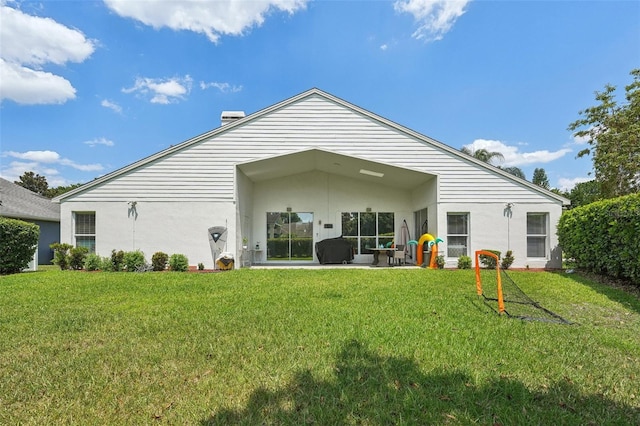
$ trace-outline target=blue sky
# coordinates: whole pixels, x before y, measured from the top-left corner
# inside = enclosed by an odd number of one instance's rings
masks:
[[[437,1],[415,0],[381,1],[308,1],[304,0],[204,1],[18,1],[0,0],[2,11],[0,15],[0,176],[14,181],[27,170],[46,176],[50,186],[85,182],[219,126],[222,110],[242,110],[250,114],[316,86],[320,89],[458,149],[465,146],[503,152],[506,166],[519,166],[531,180],[534,168],[544,167],[552,187],[570,189],[577,182],[588,180],[592,167],[590,158],[575,159],[576,153],[586,146],[566,129],[580,111],[595,104],[594,93],[608,83],[617,86],[621,100],[632,69],[640,67],[640,1]]]

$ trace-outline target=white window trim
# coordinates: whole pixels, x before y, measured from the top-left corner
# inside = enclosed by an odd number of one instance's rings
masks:
[[[94,252],[97,252],[97,248],[96,245],[97,241],[96,236],[96,223],[95,225],[96,217],[96,211],[73,211],[73,226],[72,231],[73,245],[78,248],[77,241],[77,237],[94,237]],[[83,215],[92,214],[94,217],[94,234],[83,234],[77,233],[77,215]]]
[[[527,259],[536,260],[544,259],[548,260],[550,256],[550,246],[549,223],[549,212],[527,212],[526,215],[527,219],[526,228],[528,227],[528,221],[529,215],[539,215],[544,216],[545,220],[545,234],[529,234],[527,229],[526,238],[527,255]],[[528,237],[544,237],[544,256],[538,257],[533,256],[529,256],[528,249]]]
[[[471,239],[470,232],[471,223],[470,212],[456,211],[446,212],[447,241],[450,236],[459,237],[463,236],[466,237],[466,256],[470,256]],[[466,234],[449,234],[448,230],[449,224],[448,220],[450,215],[465,215],[467,219],[467,227]],[[457,259],[458,257],[449,256],[449,249],[453,246],[448,243],[445,251],[447,259]]]

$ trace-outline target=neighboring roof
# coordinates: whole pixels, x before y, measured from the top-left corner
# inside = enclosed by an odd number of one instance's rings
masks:
[[[565,198],[530,182],[510,174],[501,169],[479,160],[445,144],[366,110],[321,90],[315,87],[304,92],[244,117],[173,146],[94,180],[80,187],[54,198],[53,202],[58,202],[115,178],[128,172],[207,139],[229,131],[263,116],[311,96],[319,96],[365,116],[384,125],[410,136],[426,144],[431,145],[458,157],[462,160],[473,163],[494,173],[504,177],[537,192],[561,202],[565,205],[569,205],[570,201]]]
[[[53,202],[49,199],[0,177],[0,216],[19,219],[60,222],[60,205]]]

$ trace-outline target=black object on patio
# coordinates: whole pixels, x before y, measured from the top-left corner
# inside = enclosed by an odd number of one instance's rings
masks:
[[[316,254],[320,264],[350,263],[354,260],[353,249],[349,241],[341,237],[337,237],[323,240],[315,244]]]

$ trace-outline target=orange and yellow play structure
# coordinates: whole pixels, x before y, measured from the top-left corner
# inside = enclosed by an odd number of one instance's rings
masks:
[[[416,257],[416,265],[423,265],[423,256],[424,244],[427,243],[427,247],[431,248],[431,254],[429,264],[429,269],[436,269],[437,267],[436,261],[438,250],[438,243],[443,242],[443,240],[435,237],[427,233],[422,235],[418,241]]]

